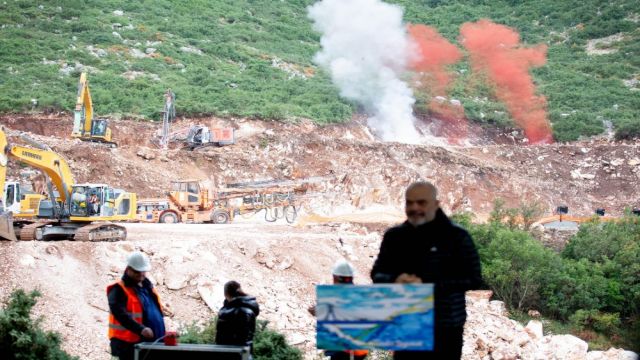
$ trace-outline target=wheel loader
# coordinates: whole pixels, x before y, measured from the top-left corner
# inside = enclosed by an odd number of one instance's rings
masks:
[[[265,210],[265,220],[271,222],[275,221],[280,218],[284,218],[290,223],[294,222],[297,215],[297,211],[294,205],[292,192],[284,192],[267,189],[246,188],[221,190],[212,194],[200,184],[199,180],[180,180],[171,182],[171,187],[166,199],[141,199],[138,204],[138,220],[145,222],[176,223],[207,223],[224,224],[232,222],[236,215],[243,215]]]

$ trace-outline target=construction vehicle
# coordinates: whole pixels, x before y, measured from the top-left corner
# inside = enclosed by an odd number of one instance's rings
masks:
[[[209,129],[208,127],[200,125],[195,125],[190,128],[185,141],[185,148],[192,150],[209,146],[220,146],[231,145],[235,143],[235,136],[233,128],[217,128]]]
[[[25,189],[18,181],[6,181],[4,187],[4,194],[3,203],[5,206],[5,210],[11,212],[22,219],[34,219],[37,217],[37,213],[40,201],[44,200],[46,198],[44,195],[35,193]]]
[[[605,215],[605,209],[601,208],[596,208],[593,216],[579,216],[569,215],[569,209],[567,205],[557,207],[553,215],[543,217],[539,219],[532,224],[533,227],[542,226],[546,228],[550,228],[574,230],[578,228],[579,224],[596,220],[605,222],[616,221],[618,218]]]
[[[14,221],[11,211],[4,207],[5,200],[0,211],[0,237],[11,240],[46,240],[71,239],[79,241],[111,241],[124,240],[126,236],[126,228],[109,222],[134,220],[137,200],[136,194],[112,188],[105,184],[76,184],[68,164],[64,158],[51,150],[37,149],[16,145],[9,145],[4,130],[0,128],[0,149],[4,149],[0,159],[0,189],[5,190],[6,173],[9,157],[44,172],[48,179],[48,197],[39,198],[37,212],[31,217],[31,221]],[[19,229],[17,238],[14,226]],[[1,199],[9,198],[3,193]],[[16,198],[14,194],[12,198],[14,202]],[[19,213],[16,218],[22,217]]]
[[[83,72],[80,77],[78,88],[77,99],[74,114],[74,122],[71,137],[85,141],[98,142],[107,144],[112,147],[117,147],[116,143],[112,141],[112,134],[107,119],[93,119],[93,106],[87,77],[87,73]]]
[[[296,219],[297,211],[294,205],[293,192],[276,191],[272,189],[230,189],[210,194],[208,189],[203,188],[198,180],[173,181],[170,190],[166,199],[141,199],[138,203],[138,220],[148,222],[173,223],[181,222],[188,223],[206,223],[225,224],[231,222],[236,215],[245,215],[265,210],[265,220],[270,221],[275,221],[280,218],[284,218],[291,223]]]
[[[163,117],[163,124],[161,136],[160,143],[161,148],[165,150],[168,148],[169,140],[169,131],[170,123],[174,120],[176,115],[175,100],[175,95],[170,88],[165,92],[164,99],[165,99],[164,106],[162,111]]]

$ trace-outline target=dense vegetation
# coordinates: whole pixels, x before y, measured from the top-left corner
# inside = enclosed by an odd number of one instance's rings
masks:
[[[304,117],[323,123],[349,119],[356,107],[341,99],[326,74],[312,63],[313,54],[319,49],[319,35],[312,30],[305,9],[313,0],[260,1],[195,0],[187,2],[167,1],[63,0],[38,4],[25,0],[8,0],[0,3],[0,111],[14,111],[58,109],[71,110],[74,104],[77,79],[82,69],[89,69],[96,115],[137,116],[157,119],[162,108],[162,93],[170,86],[177,95],[178,112],[182,114],[211,114],[289,120]],[[636,0],[599,1],[595,0],[538,1],[487,0],[422,1],[394,0],[404,7],[407,22],[431,24],[450,40],[456,42],[461,24],[483,18],[514,27],[528,44],[546,43],[549,47],[548,65],[533,71],[540,93],[547,96],[556,139],[564,141],[601,133],[609,121],[621,138],[640,135],[640,96],[623,84],[623,80],[637,80],[640,72],[640,34]],[[513,122],[487,86],[473,80],[466,61],[456,65],[460,73],[452,95],[461,100],[471,120],[508,127]],[[603,47],[617,52],[603,55],[586,55],[587,40],[624,33],[624,38]]]
[[[525,312],[530,309],[538,309],[546,318],[558,320],[550,328],[557,327],[559,332],[571,332],[589,341],[594,348],[607,348],[612,345],[638,351],[640,342],[640,217],[633,215],[628,215],[617,222],[600,222],[595,217],[592,223],[584,224],[560,254],[546,248],[519,224],[500,221],[505,218],[495,213],[488,224],[473,225],[465,217],[459,218],[472,233],[482,261],[484,279],[496,296],[502,300],[517,314]]]
[[[11,295],[8,302],[4,308],[0,309],[0,358],[7,360],[19,359],[30,360],[38,360],[42,359],[57,360],[72,360],[77,358],[69,356],[61,348],[61,337],[56,333],[45,331],[40,328],[40,320],[33,320],[31,317],[31,311],[36,302],[36,298],[41,295],[36,291],[30,293],[26,293],[22,290],[15,290]]]

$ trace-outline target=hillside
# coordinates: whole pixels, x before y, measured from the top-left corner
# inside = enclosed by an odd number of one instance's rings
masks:
[[[224,117],[237,116],[288,121],[311,119],[317,123],[342,122],[363,111],[361,105],[341,98],[328,73],[312,61],[320,48],[320,33],[314,31],[306,9],[314,1],[192,1],[185,3],[166,1],[143,2],[66,0],[39,4],[23,0],[1,2],[0,7],[0,112],[72,110],[78,77],[81,71],[89,71],[96,113],[103,116],[159,119],[164,90],[171,87],[177,95],[178,115],[211,114]],[[638,79],[640,72],[640,35],[637,5],[634,0],[596,1],[472,1],[468,0],[415,2],[398,0],[389,2],[403,6],[405,23],[430,25],[461,50],[460,29],[463,24],[484,18],[512,27],[527,46],[545,44],[548,48],[546,65],[532,69],[538,93],[547,97],[548,113],[556,140],[567,141],[612,130],[621,138],[640,134],[640,101]],[[451,66],[456,76],[448,95],[462,104],[465,116],[472,121],[492,126],[513,127],[513,118],[490,86],[482,81],[483,75],[473,71],[466,51],[461,60]],[[426,105],[432,95],[429,91],[414,86],[414,114],[428,122],[434,114]]]
[[[640,209],[640,15],[637,0],[496,1],[474,0],[290,0],[126,1],[66,0],[43,2],[0,0],[0,123],[10,143],[50,148],[68,161],[76,183],[103,183],[138,194],[138,199],[164,197],[174,180],[197,179],[214,194],[239,183],[295,186],[296,220],[267,222],[268,211],[237,215],[230,225],[126,223],[126,242],[36,241],[0,241],[0,304],[17,287],[40,288],[43,296],[34,313],[44,316],[43,327],[62,333],[64,349],[84,359],[109,359],[104,331],[107,312],[103,288],[122,272],[122,260],[133,248],[147,252],[155,266],[151,275],[167,304],[169,322],[179,327],[213,318],[221,301],[220,286],[234,278],[259,299],[263,318],[311,360],[317,360],[314,320],[304,309],[314,302],[314,285],[328,282],[333,261],[346,257],[357,269],[356,283],[366,284],[385,228],[404,220],[404,189],[416,179],[436,184],[441,208],[472,235],[482,262],[485,291],[468,294],[469,320],[465,329],[464,359],[637,359],[640,341],[640,224],[631,209]],[[234,128],[235,144],[188,151],[175,140],[165,150],[159,147],[163,101],[168,88],[176,94],[177,118],[169,124],[171,134],[187,133],[192,125]],[[82,72],[88,72],[95,117],[108,119],[117,148],[71,138],[78,80]],[[36,171],[10,157],[6,179],[28,185],[44,185]],[[553,214],[561,205],[582,222],[556,221],[547,227],[532,221]],[[594,216],[595,209],[605,209],[606,217]],[[70,321],[76,315],[84,327]]]

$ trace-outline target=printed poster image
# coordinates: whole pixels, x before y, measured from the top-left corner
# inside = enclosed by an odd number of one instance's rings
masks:
[[[320,285],[316,286],[317,296],[316,312],[317,322],[317,348],[327,350],[383,349],[388,350],[432,350],[434,339],[434,307],[433,284],[376,284],[372,285]]]

